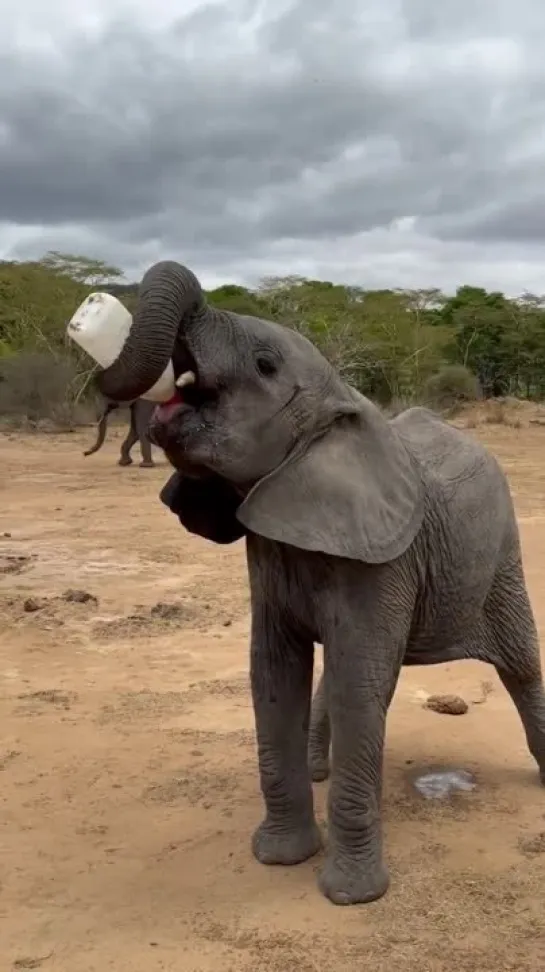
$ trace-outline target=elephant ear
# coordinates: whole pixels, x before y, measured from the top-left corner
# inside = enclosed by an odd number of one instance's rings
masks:
[[[175,472],[161,490],[160,499],[179,519],[188,532],[198,535],[218,544],[230,544],[241,538],[246,532],[245,527],[236,519],[236,511],[241,499],[230,484],[218,476],[212,475],[205,479],[200,480],[183,477],[179,472]]]
[[[303,453],[292,457],[255,485],[237,512],[238,519],[253,533],[303,549],[373,564],[385,563],[399,557],[411,544],[423,520],[424,492],[419,468],[398,432],[371,402],[363,398],[354,408],[336,418],[325,433],[311,442]]]

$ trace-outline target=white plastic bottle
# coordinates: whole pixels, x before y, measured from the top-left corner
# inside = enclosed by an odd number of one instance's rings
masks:
[[[108,293],[96,292],[90,294],[80,305],[67,325],[67,335],[85,351],[103,368],[109,367],[118,357],[128,337],[132,322],[132,316],[122,303],[114,296]],[[156,383],[141,398],[159,402],[168,401],[175,393],[174,371],[170,360],[163,373]]]

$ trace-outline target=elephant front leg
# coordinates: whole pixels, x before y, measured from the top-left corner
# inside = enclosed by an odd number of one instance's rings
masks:
[[[300,640],[280,630],[278,623],[269,626],[265,623],[254,624],[251,653],[251,679],[258,748],[260,782],[266,808],[266,818],[254,833],[252,844],[254,856],[263,864],[296,865],[312,856],[321,848],[321,840],[314,816],[313,795],[307,761],[307,752],[313,665],[313,643]]]
[[[370,902],[379,898],[387,891],[389,884],[388,871],[384,862],[381,817],[382,769],[386,715],[400,670],[402,651],[386,644],[372,647],[367,657],[361,655],[365,648],[361,645],[333,646],[326,654],[325,679],[332,733],[332,768],[328,803],[329,837],[328,855],[319,879],[320,889],[333,903],[343,905]]]

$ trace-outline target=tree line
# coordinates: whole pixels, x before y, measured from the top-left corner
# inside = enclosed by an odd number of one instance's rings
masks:
[[[462,284],[452,296],[434,288],[419,290],[374,290],[293,276],[264,278],[254,290],[229,283],[207,293],[208,302],[220,308],[280,321],[310,337],[350,383],[381,404],[424,402],[440,408],[464,399],[510,396],[539,400],[545,399],[545,295],[524,294],[517,298]],[[92,396],[92,362],[66,339],[66,323],[87,293],[100,288],[116,295],[132,311],[139,284],[124,282],[122,270],[98,260],[51,251],[38,261],[0,261],[0,413],[41,417],[39,412],[69,412]]]

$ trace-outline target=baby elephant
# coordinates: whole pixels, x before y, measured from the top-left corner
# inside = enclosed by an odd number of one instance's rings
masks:
[[[389,421],[370,400],[346,384],[304,335],[276,323],[210,308],[193,273],[178,264],[166,260],[148,270],[141,284],[131,332],[117,360],[97,377],[101,393],[120,402],[147,393],[171,360],[180,395],[154,411],[149,434],[176,469],[160,495],[177,524],[217,544],[245,540],[251,602],[250,666],[260,779],[266,813],[252,836],[252,852],[263,865],[293,865],[312,857],[321,847],[308,762],[308,740],[315,643],[324,645],[324,680],[332,741],[331,778],[328,805],[328,848],[318,881],[322,893],[339,906],[372,901],[385,893],[390,882],[384,853],[381,802],[386,718],[402,666],[450,662],[470,658],[493,664],[518,710],[530,750],[545,782],[545,700],[537,633],[524,575],[519,533],[508,482],[495,457],[472,438],[424,408],[411,408]],[[327,772],[321,748],[314,772]]]

